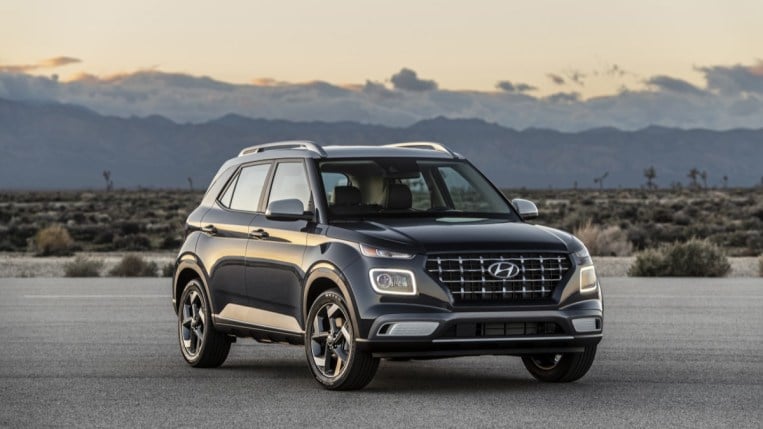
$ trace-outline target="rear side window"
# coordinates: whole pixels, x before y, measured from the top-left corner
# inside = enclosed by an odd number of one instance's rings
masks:
[[[220,200],[224,205],[228,202],[228,207],[234,210],[256,212],[259,208],[259,203],[263,188],[270,168],[270,163],[265,164],[260,164],[242,168],[238,176],[228,188]]]
[[[227,188],[223,194],[219,199],[220,203],[224,206],[230,208],[232,196],[238,179],[238,175],[231,180],[231,184]]]
[[[297,199],[301,201],[306,211],[310,206],[310,188],[304,167],[301,162],[282,162],[278,164],[274,175],[268,203],[275,201],[287,199]]]

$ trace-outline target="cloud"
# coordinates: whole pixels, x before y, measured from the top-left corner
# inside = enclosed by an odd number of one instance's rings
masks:
[[[581,99],[581,94],[577,92],[558,92],[544,98],[553,103],[568,103],[579,102]]]
[[[26,73],[41,69],[47,69],[54,68],[81,62],[81,60],[76,58],[64,56],[60,56],[43,60],[35,64],[9,65],[0,65],[0,72],[11,73]]]
[[[279,86],[288,85],[289,83],[284,81],[280,81],[273,78],[265,77],[256,78],[251,81],[252,85],[262,86]]]
[[[528,84],[524,83],[513,83],[507,80],[503,80],[496,83],[496,88],[509,93],[522,93],[537,90],[537,88]]]
[[[557,85],[561,85],[565,84],[565,79],[561,76],[556,74],[550,73],[546,75],[553,83]]]
[[[584,80],[586,76],[587,75],[577,70],[573,70],[567,74],[568,79],[573,82],[579,85],[580,86],[584,86]]]
[[[436,90],[438,87],[437,83],[433,80],[420,79],[415,71],[407,68],[402,68],[399,72],[393,75],[390,80],[395,88],[406,91],[427,91]]]
[[[366,80],[366,82],[360,89],[360,91],[371,96],[387,98],[394,97],[398,95],[397,93],[388,89],[383,83]]]
[[[633,85],[614,94],[585,99],[577,92],[557,92],[546,97],[534,97],[522,92],[529,85],[507,81],[498,82],[500,91],[458,91],[436,88],[431,80],[427,90],[404,90],[395,84],[372,81],[351,85],[337,85],[321,81],[293,83],[270,80],[241,84],[222,82],[209,77],[149,70],[106,76],[83,74],[67,81],[44,76],[0,72],[0,98],[64,103],[80,105],[103,114],[123,117],[161,115],[178,122],[203,122],[232,113],[255,118],[303,121],[349,121],[396,126],[407,126],[421,120],[441,116],[453,118],[478,118],[505,126],[520,129],[531,127],[573,131],[608,126],[629,130],[655,125],[689,128],[763,128],[763,94],[760,88],[761,66],[710,66],[703,69],[707,80],[706,85],[694,85],[673,77],[658,75],[641,82],[643,86]],[[425,81],[416,77],[414,82]]]
[[[604,74],[609,76],[616,77],[621,77],[628,73],[617,64],[614,64],[608,68],[604,71]]]
[[[750,66],[739,65],[729,66],[721,66],[703,67],[698,69],[705,75],[707,82],[708,89],[718,92],[725,95],[737,95],[745,93],[752,93],[763,94],[763,61],[759,61],[757,64]]]
[[[673,92],[681,94],[698,95],[704,95],[705,91],[684,80],[664,75],[650,77],[646,82],[647,84],[659,90]]]
[[[51,68],[63,66],[71,64],[79,63],[83,62],[81,60],[76,58],[65,56],[60,56],[41,61],[38,65],[42,68]]]

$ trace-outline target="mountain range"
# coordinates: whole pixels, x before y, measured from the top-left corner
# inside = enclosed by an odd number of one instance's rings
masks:
[[[645,182],[644,169],[653,166],[656,172],[656,184],[661,187],[688,182],[687,175],[692,168],[707,172],[707,185],[720,186],[727,175],[729,186],[752,186],[761,184],[763,173],[763,129],[736,129],[720,131],[701,129],[681,129],[652,126],[635,131],[624,131],[613,128],[599,128],[578,132],[562,132],[545,129],[516,130],[477,119],[456,119],[441,117],[421,121],[407,127],[394,127],[351,122],[303,122],[257,119],[231,114],[202,123],[178,123],[161,116],[133,117],[126,118],[102,115],[84,107],[73,105],[0,99],[0,189],[49,189],[98,188],[104,186],[103,171],[110,170],[115,188],[186,188],[190,177],[197,188],[205,186],[223,161],[236,155],[242,147],[277,140],[306,139],[325,144],[356,145],[375,145],[403,141],[438,141],[465,155],[499,186],[513,188],[543,188],[598,187],[593,178],[605,175],[604,187],[641,187]]]

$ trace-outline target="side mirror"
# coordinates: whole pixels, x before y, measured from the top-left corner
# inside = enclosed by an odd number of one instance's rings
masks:
[[[269,202],[265,214],[268,219],[285,220],[296,220],[305,218],[304,207],[302,202],[297,199],[286,199]]]
[[[531,201],[523,199],[513,199],[511,202],[517,210],[522,218],[526,220],[527,219],[537,218],[539,214],[537,206]]]

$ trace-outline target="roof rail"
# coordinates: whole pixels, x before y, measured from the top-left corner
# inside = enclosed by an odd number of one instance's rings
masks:
[[[445,146],[439,143],[433,142],[429,142],[422,141],[418,142],[404,142],[384,145],[387,147],[415,148],[422,149],[428,149],[446,153],[455,158],[463,158],[459,154],[451,150]]]
[[[241,150],[238,156],[242,156],[262,152],[266,150],[281,149],[304,149],[319,154],[322,158],[327,155],[320,145],[310,141],[293,140],[295,141],[286,141],[267,143],[248,147]]]

